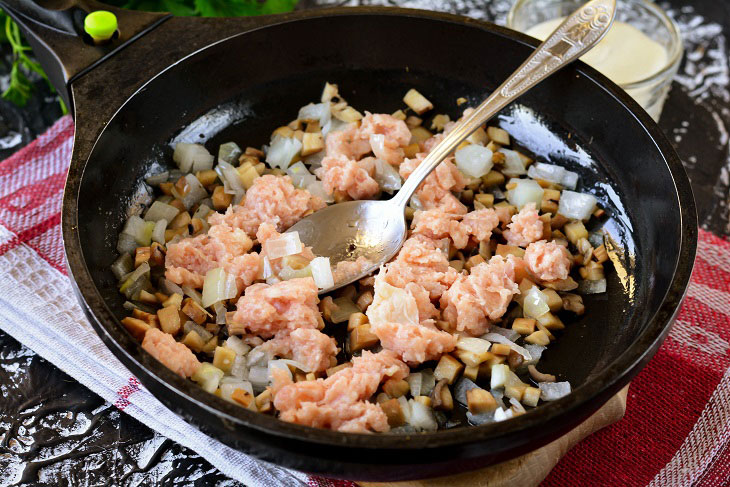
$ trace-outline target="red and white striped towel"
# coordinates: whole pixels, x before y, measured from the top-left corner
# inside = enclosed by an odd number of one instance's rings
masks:
[[[47,133],[0,165],[0,327],[108,401],[159,432],[199,453],[224,473],[251,486],[272,485],[355,486],[350,482],[321,479],[267,464],[229,448],[203,434],[171,412],[146,391],[102,343],[83,316],[65,274],[60,226],[61,198],[72,147],[73,123],[68,116],[58,121]],[[543,484],[547,486],[585,485],[726,486],[730,478],[730,242],[700,230],[698,257],[688,296],[675,325],[660,351],[631,384],[625,419],[585,439],[562,459]]]

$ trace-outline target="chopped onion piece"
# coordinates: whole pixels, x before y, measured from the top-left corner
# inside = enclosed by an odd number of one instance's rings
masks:
[[[163,172],[149,176],[145,179],[146,183],[152,186],[157,186],[162,183],[167,182],[170,174],[169,170]]]
[[[489,329],[491,333],[495,333],[503,336],[509,340],[513,342],[520,337],[519,333],[512,329],[504,328],[497,326],[493,326]],[[482,337],[488,340],[488,338]],[[494,339],[490,341],[495,341]]]
[[[433,411],[431,408],[413,399],[410,399],[409,404],[411,409],[409,423],[416,428],[427,431],[436,431],[438,428],[438,424],[434,416]]]
[[[540,209],[544,191],[542,187],[535,181],[530,179],[512,179],[509,183],[515,183],[516,187],[507,192],[507,200],[513,205],[520,209],[526,204],[530,202],[534,202],[537,209]]]
[[[194,300],[197,304],[202,306],[202,296],[198,291],[191,287],[187,285],[183,285],[181,289],[183,290],[184,294],[188,296]]]
[[[218,160],[221,161],[221,160],[229,164],[232,164],[238,161],[243,152],[239,146],[234,142],[228,142],[223,144],[219,147],[218,156]]]
[[[331,116],[330,103],[321,103],[317,104],[311,103],[299,109],[298,118],[299,120],[314,121],[318,121],[321,128],[325,127],[330,122]]]
[[[199,144],[193,144],[181,142],[176,144],[173,155],[173,159],[181,170],[187,173],[211,169],[213,167],[214,157],[209,153],[205,147]]]
[[[578,181],[578,174],[567,170],[561,166],[538,162],[529,167],[527,174],[530,178],[543,180],[559,184],[569,189],[575,189]]]
[[[308,192],[314,196],[320,197],[325,203],[334,203],[334,198],[331,193],[327,193],[322,182],[318,180],[316,180],[311,183],[305,187]]]
[[[226,194],[239,195],[245,194],[245,189],[243,185],[243,182],[237,170],[230,164],[224,161],[219,161],[219,162],[215,169],[216,172],[223,183],[224,187],[224,191]]]
[[[406,423],[409,423],[411,418],[411,407],[408,401],[405,396],[401,396],[397,398],[397,399],[401,407]]]
[[[605,293],[607,289],[607,283],[606,279],[594,280],[596,281],[582,280],[578,284],[577,292],[581,294],[596,294]]]
[[[193,219],[198,218],[202,220],[204,224],[207,223],[207,216],[214,211],[207,205],[201,202],[201,203],[192,216]]]
[[[309,266],[311,270],[311,274],[319,290],[320,289],[327,289],[334,286],[334,280],[329,258],[325,257],[317,257],[310,262]]]
[[[225,306],[220,302],[213,304],[213,310],[214,308],[216,318],[215,323],[222,325],[226,324],[226,316],[227,310]]]
[[[159,219],[155,224],[151,235],[152,241],[156,242],[162,245],[165,245],[165,231],[167,227],[168,223],[166,219]]]
[[[321,132],[323,136],[325,136],[330,133],[338,132],[346,128],[350,124],[340,120],[336,118],[331,118],[329,122],[322,126]],[[319,151],[324,154],[326,151]]]
[[[490,423],[495,422],[494,417],[494,411],[487,412],[478,414],[474,414],[467,410],[466,416],[469,423],[477,426]]]
[[[402,185],[402,180],[397,170],[390,164],[380,159],[376,159],[375,164],[375,178],[374,178],[382,190],[390,194],[400,189]]]
[[[525,348],[518,345],[501,334],[495,333],[490,332],[482,336],[483,339],[496,343],[506,344],[507,345],[521,355],[522,355],[525,361],[529,361],[532,360],[532,356],[530,352]]]
[[[266,162],[272,167],[277,167],[283,170],[287,168],[293,159],[300,151],[302,147],[302,143],[298,139],[294,138],[283,137],[279,135],[275,135],[272,139],[266,155]]]
[[[259,366],[264,366],[270,361],[271,357],[270,352],[263,350],[259,347],[255,347],[248,353],[247,358],[247,363],[250,367]]]
[[[547,303],[547,296],[539,290],[538,286],[532,286],[527,292],[524,297],[523,305],[524,317],[536,319],[548,312],[549,312],[549,307]]]
[[[181,199],[182,202],[188,210],[203,199],[208,197],[208,193],[197,178],[192,174],[187,174],[185,177],[187,184],[187,192]]]
[[[222,380],[220,385],[221,397],[224,399],[238,404],[237,402],[233,401],[232,396],[236,389],[241,389],[249,393],[253,399],[254,391],[251,383],[246,380],[235,380],[231,377],[227,377]],[[252,399],[247,409],[256,410],[255,402]]]
[[[118,259],[111,265],[111,269],[113,273],[118,280],[127,275],[133,272],[134,268],[134,264],[131,256],[127,253],[122,253]]]
[[[501,408],[499,408],[494,411],[494,421],[496,422],[500,422],[505,420],[510,419],[514,416],[512,409],[509,409],[505,410]]]
[[[511,386],[522,385],[524,384],[515,373],[511,370],[507,364],[494,364],[491,368],[491,377],[490,388],[493,389],[503,388]]]
[[[385,141],[385,136],[382,134],[371,134],[369,137],[369,143],[372,149],[375,154],[382,153],[386,150],[384,145]]]
[[[547,347],[539,345],[533,344],[526,344],[525,348],[531,356],[533,358],[524,362],[523,365],[535,365],[539,361],[541,357],[543,352]]]
[[[288,266],[283,266],[279,272],[278,276],[282,281],[286,281],[292,279],[300,278],[311,277],[311,269],[309,266],[299,269],[293,269]]]
[[[433,369],[425,369],[421,371],[422,378],[421,389],[421,395],[430,395],[436,383]]]
[[[119,253],[123,255],[127,255],[135,251],[138,245],[135,237],[131,235],[122,232],[119,236],[117,244],[116,249]]]
[[[455,152],[455,161],[457,166],[460,171],[468,176],[475,178],[479,178],[489,173],[493,166],[492,160],[493,154],[491,150],[485,147],[479,145],[471,144]]]
[[[502,148],[497,151],[505,154],[505,161],[501,172],[505,175],[512,177],[526,174],[525,166],[524,162],[517,152],[512,150]]]
[[[254,387],[263,388],[269,385],[269,368],[260,366],[254,366],[249,368],[248,378]],[[289,369],[285,367],[287,371]]]
[[[587,220],[596,209],[597,200],[593,195],[565,190],[563,190],[559,202],[558,213],[570,219]]]
[[[248,380],[249,376],[249,370],[248,366],[246,362],[246,357],[238,353],[235,358],[232,366],[230,371],[230,375],[244,380]]]
[[[300,160],[286,169],[286,172],[292,179],[293,184],[298,188],[306,188],[310,184],[317,181],[316,177],[310,173],[305,165]]]
[[[212,333],[207,330],[201,326],[194,322],[189,320],[183,326],[183,331],[185,335],[191,331],[194,331],[202,338],[204,342],[208,342],[213,336]]]
[[[207,272],[205,277],[202,296],[202,306],[206,308],[223,301],[234,298],[238,293],[235,276],[231,274],[226,273],[223,268],[216,268]]]
[[[219,384],[224,375],[223,371],[209,363],[203,362],[197,370],[191,377],[191,379],[199,384],[201,388],[210,393],[214,393],[218,387]]]
[[[270,383],[273,379],[273,369],[280,369],[286,371],[290,379],[293,379],[292,373],[288,366],[287,361],[283,360],[273,360],[268,363],[268,379]]]
[[[570,394],[571,390],[571,386],[569,382],[565,381],[566,382],[540,382],[538,385],[541,392],[540,398],[545,401],[554,401]]]
[[[158,286],[163,293],[169,296],[173,294],[178,294],[182,296],[185,294],[182,288],[176,284],[169,280],[164,278],[161,278],[158,283]]]
[[[410,391],[412,396],[414,397],[422,395],[421,393],[423,378],[421,372],[410,373],[406,378],[407,381],[410,387]]]
[[[178,215],[179,211],[176,207],[155,200],[145,214],[144,220],[149,221],[156,222],[163,219],[170,221]]]
[[[251,350],[251,346],[243,342],[239,337],[233,336],[229,336],[225,343],[228,348],[230,348],[240,355],[245,355]]]
[[[263,264],[262,279],[266,280],[272,276],[273,272],[269,258],[265,255],[262,260],[263,260]]]
[[[410,198],[409,205],[409,206],[413,208],[415,210],[424,210],[424,208],[423,204],[416,194],[415,194]]]
[[[464,405],[467,405],[467,391],[474,389],[483,389],[475,383],[469,379],[462,377],[456,383],[454,387],[454,398],[458,402]]]
[[[348,320],[351,314],[361,312],[360,310],[350,298],[344,297],[340,297],[333,301],[337,308],[332,312],[331,317],[331,321],[334,323],[338,323],[343,322]]]
[[[511,404],[514,408],[514,410],[520,413],[525,413],[526,411],[522,404],[516,399],[514,398],[509,398],[510,405]]]
[[[303,247],[297,231],[293,231],[291,232],[287,232],[278,237],[266,240],[262,245],[262,251],[271,260],[276,259],[290,255],[298,254],[302,252]]]

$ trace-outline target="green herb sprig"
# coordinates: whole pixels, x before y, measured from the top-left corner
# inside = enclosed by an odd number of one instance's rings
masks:
[[[227,17],[264,15],[292,11],[299,0],[131,0],[107,0],[108,4],[130,9],[149,11],[166,11],[178,16]],[[9,86],[2,94],[2,98],[22,107],[26,105],[32,95],[34,88],[29,76],[35,72],[48,82],[48,78],[40,65],[26,54],[32,49],[25,44],[17,24],[0,10],[0,25],[4,25],[4,31],[0,31],[0,44],[9,43],[12,50],[12,63]],[[59,98],[64,113],[68,112],[63,101]]]

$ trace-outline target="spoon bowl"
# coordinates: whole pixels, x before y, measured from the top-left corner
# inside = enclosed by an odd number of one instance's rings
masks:
[[[319,291],[325,293],[364,277],[395,256],[405,240],[407,228],[403,207],[394,203],[392,199],[381,201],[349,201],[325,207],[294,225],[287,231],[297,231],[302,242],[311,247],[314,254],[329,257],[334,268],[338,262],[368,260],[351,272],[334,272],[335,282],[333,287]]]

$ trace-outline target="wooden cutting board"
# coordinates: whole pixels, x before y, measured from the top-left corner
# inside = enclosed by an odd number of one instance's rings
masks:
[[[549,473],[564,455],[574,446],[590,434],[618,421],[625,415],[628,385],[608,401],[604,406],[582,423],[565,435],[539,449],[508,461],[482,469],[446,477],[402,482],[390,482],[382,483],[360,482],[361,487],[439,487],[448,486],[471,487],[530,487],[537,486]]]

